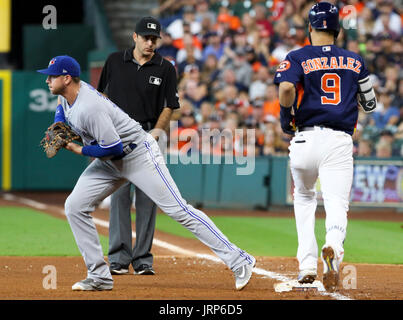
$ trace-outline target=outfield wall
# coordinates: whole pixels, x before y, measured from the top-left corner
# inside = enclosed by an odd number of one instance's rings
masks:
[[[47,159],[39,144],[47,127],[52,123],[57,102],[56,97],[50,94],[45,81],[45,77],[35,72],[1,70],[0,75],[0,120],[1,126],[0,153],[0,172],[1,190],[71,190],[80,174],[88,164],[88,158],[77,156],[63,149],[54,159]],[[293,184],[290,175],[288,157],[255,157],[253,174],[248,175],[238,175],[238,169],[246,166],[236,161],[232,164],[224,163],[224,159],[215,164],[213,159],[198,158],[195,163],[183,164],[172,156],[168,156],[167,161],[169,169],[185,199],[192,203],[212,208],[266,208],[272,205],[291,205]],[[403,193],[403,159],[379,159],[367,158],[355,160],[353,188],[351,194],[351,202],[353,206],[397,207],[402,209]],[[321,202],[320,180],[316,186]],[[83,73],[82,79],[87,81],[89,74]]]
[[[57,104],[57,97],[51,94],[45,82],[46,76],[30,71],[17,71],[9,72],[7,77],[6,71],[2,71],[3,77],[0,72],[1,93],[2,99],[0,103],[1,109],[1,165],[1,190],[62,190],[71,189],[81,172],[87,165],[88,159],[77,157],[65,150],[52,159],[47,159],[39,144],[47,127],[53,122],[54,114]],[[87,73],[82,73],[82,78],[87,80]]]

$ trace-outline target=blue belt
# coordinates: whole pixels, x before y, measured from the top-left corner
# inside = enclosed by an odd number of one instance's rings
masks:
[[[133,143],[131,143],[129,144],[123,148],[123,151],[121,155],[113,157],[111,160],[119,160],[123,158],[127,155],[131,153],[137,146],[137,144]]]

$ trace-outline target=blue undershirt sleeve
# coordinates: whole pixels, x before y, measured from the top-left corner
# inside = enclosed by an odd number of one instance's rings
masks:
[[[99,144],[84,146],[82,149],[82,154],[86,156],[94,157],[98,158],[110,156],[118,156],[122,154],[123,152],[123,146],[122,142],[118,142],[120,143],[112,147],[106,148],[102,148]]]
[[[61,104],[60,103],[57,107],[55,112],[54,123],[59,122],[66,122],[66,121],[63,108]]]

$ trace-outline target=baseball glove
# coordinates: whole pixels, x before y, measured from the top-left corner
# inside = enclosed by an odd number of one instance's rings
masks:
[[[80,140],[80,136],[79,136],[73,132],[69,125],[63,122],[59,121],[59,122],[54,123],[47,129],[45,133],[45,137],[41,140],[40,145],[44,150],[48,158],[51,158],[55,156],[59,150],[74,140]]]

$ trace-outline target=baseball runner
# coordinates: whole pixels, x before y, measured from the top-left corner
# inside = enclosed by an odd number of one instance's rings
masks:
[[[249,282],[256,259],[230,242],[205,213],[194,208],[183,199],[164,162],[163,156],[155,139],[116,105],[88,84],[80,79],[80,67],[76,60],[68,56],[59,56],[52,59],[47,69],[37,71],[48,76],[46,81],[52,94],[59,95],[61,106],[58,110],[63,112],[65,120],[76,134],[80,135],[84,146],[71,142],[64,147],[76,154],[97,158],[83,172],[65,203],[65,212],[77,244],[88,270],[87,278],[74,284],[71,289],[88,291],[99,290],[112,290],[113,280],[107,264],[104,258],[97,231],[91,215],[97,205],[106,197],[112,193],[128,180],[138,187],[159,206],[162,210],[189,230],[202,242],[211,248],[234,273],[236,290],[241,290]]]
[[[323,264],[323,282],[327,291],[337,290],[339,267],[344,255],[343,244],[346,236],[347,214],[353,175],[353,144],[351,136],[354,132],[358,116],[357,98],[364,112],[372,112],[376,107],[376,97],[363,58],[355,53],[336,47],[335,42],[339,32],[339,12],[335,6],[326,2],[321,2],[314,5],[309,12],[309,37],[312,44],[289,53],[284,61],[280,64],[275,76],[275,83],[279,84],[279,92],[281,109],[280,118],[282,128],[285,133],[294,134],[289,147],[290,167],[295,186],[294,191],[294,207],[298,239],[297,257],[299,264],[298,282],[303,283],[311,283],[317,278],[317,269],[318,249],[314,231],[315,221],[315,212],[317,206],[315,184],[319,176],[326,213],[326,241],[322,248],[321,257]]]

